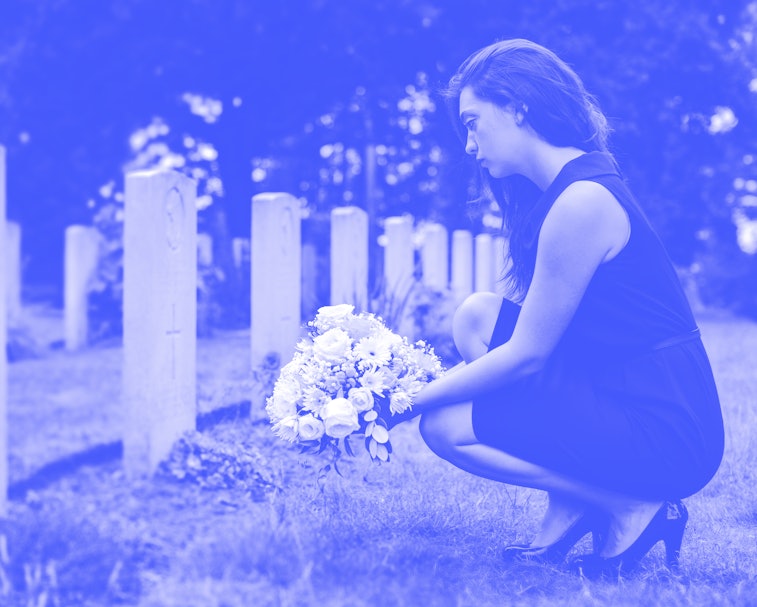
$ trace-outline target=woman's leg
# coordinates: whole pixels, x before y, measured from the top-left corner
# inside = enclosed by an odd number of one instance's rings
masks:
[[[644,502],[591,486],[537,465],[517,458],[493,447],[480,443],[473,432],[471,403],[462,403],[433,410],[423,414],[420,424],[421,434],[428,446],[442,458],[467,471],[491,480],[544,490],[549,493],[549,507],[542,523],[542,528],[533,545],[538,546],[546,545],[558,539],[586,509],[589,503],[611,514],[611,526],[603,554],[610,557],[626,549],[644,529],[660,506],[660,502]],[[467,363],[486,353],[503,299],[492,293],[476,293],[465,300],[456,313],[453,323],[453,335],[457,348]]]

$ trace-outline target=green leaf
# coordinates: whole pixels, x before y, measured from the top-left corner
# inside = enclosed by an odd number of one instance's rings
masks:
[[[372,437],[371,439],[370,437],[368,447],[369,453],[372,459],[376,459],[379,445]]]
[[[378,416],[378,412],[374,409],[371,409],[373,410],[367,411],[364,415],[364,421],[369,422],[376,420]]]
[[[376,422],[371,422],[367,424],[367,425],[364,433],[366,437],[368,437],[372,436],[374,431],[377,427]]]
[[[380,460],[384,462],[388,461],[389,457],[388,449],[382,444],[378,444],[376,450],[376,457]]]
[[[380,425],[376,425],[371,434],[372,438],[376,440],[377,442],[382,444],[387,442],[389,439],[389,434],[386,428]]]

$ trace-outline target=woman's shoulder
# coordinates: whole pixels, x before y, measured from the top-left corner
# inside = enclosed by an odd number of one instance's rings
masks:
[[[556,240],[579,239],[591,240],[594,246],[606,247],[610,254],[619,252],[629,240],[631,227],[629,218],[625,209],[611,191],[599,183],[587,180],[579,180],[571,183],[558,195],[548,212],[541,229],[540,240],[544,238],[552,238]]]

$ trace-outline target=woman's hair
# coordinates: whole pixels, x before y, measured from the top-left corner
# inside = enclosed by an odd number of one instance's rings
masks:
[[[503,107],[510,105],[523,114],[526,122],[542,139],[558,147],[575,147],[585,151],[608,151],[607,142],[609,131],[608,123],[593,97],[587,93],[581,80],[571,68],[551,51],[533,42],[522,39],[511,39],[497,42],[474,53],[464,61],[443,92],[461,138],[465,139],[466,134],[458,116],[460,92],[469,86],[476,97]],[[515,298],[523,298],[531,281],[535,259],[535,249],[528,247],[522,232],[526,216],[541,192],[525,177],[517,176],[500,179],[492,178],[485,169],[481,169],[479,179],[479,200],[494,199],[499,205],[503,214],[503,230],[509,238],[509,256],[512,261],[506,279]]]

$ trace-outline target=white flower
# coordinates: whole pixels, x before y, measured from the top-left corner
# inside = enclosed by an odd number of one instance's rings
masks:
[[[335,398],[324,406],[321,412],[321,416],[324,424],[326,434],[337,439],[345,437],[359,429],[358,414],[353,405],[346,398]]]
[[[412,397],[418,394],[425,384],[425,382],[421,381],[417,378],[413,376],[406,376],[398,380],[398,385],[401,391],[407,394]]]
[[[390,400],[390,410],[392,414],[399,414],[412,407],[412,401],[409,395],[403,392],[392,393]]]
[[[279,380],[275,386],[272,396],[267,399],[266,410],[270,418],[276,422],[296,414],[296,406],[301,397],[297,384],[293,381],[283,381]]]
[[[354,310],[354,306],[349,304],[340,304],[332,306],[326,306],[319,308],[315,319],[313,323],[320,332],[325,332],[332,328],[341,326],[351,317]]]
[[[410,350],[407,361],[431,377],[436,377],[441,374],[442,370],[440,361],[436,355],[431,352],[416,347]],[[424,342],[419,342],[416,346],[421,346],[419,345]]]
[[[381,395],[383,392],[391,387],[392,381],[385,369],[381,368],[377,369],[367,369],[359,379],[360,385],[376,394]]]
[[[359,364],[364,367],[367,366],[372,366],[376,367],[388,364],[391,357],[388,341],[381,336],[370,336],[362,339],[355,345],[354,349],[355,353],[360,359]]]
[[[340,363],[351,353],[352,342],[348,334],[340,328],[332,328],[323,334],[314,338],[314,353],[324,360],[334,363]]]
[[[371,410],[374,405],[374,398],[370,389],[364,387],[360,388],[354,388],[350,390],[347,397],[358,412],[363,412]]]
[[[275,434],[281,438],[290,442],[294,442],[297,440],[298,436],[299,421],[297,415],[289,416],[279,421],[273,425],[273,430]]]
[[[301,439],[307,441],[320,439],[324,433],[324,423],[311,414],[307,414],[299,418],[299,434]]]
[[[303,409],[310,411],[318,415],[325,404],[331,400],[328,394],[319,388],[309,388],[304,391],[303,402]]]
[[[372,334],[381,328],[381,324],[373,315],[365,314],[359,314],[361,315],[351,316],[342,327],[350,334],[353,339],[359,340]]]

